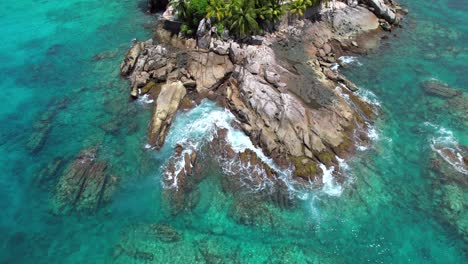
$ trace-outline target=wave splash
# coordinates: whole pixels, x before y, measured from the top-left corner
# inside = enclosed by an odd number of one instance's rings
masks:
[[[424,125],[435,130],[434,136],[430,140],[430,146],[433,151],[439,155],[442,159],[453,167],[457,171],[463,174],[468,175],[468,170],[465,164],[463,157],[467,155],[466,150],[462,148],[456,139],[452,131],[445,128],[441,126],[436,125],[429,122],[425,122]]]
[[[303,200],[309,199],[312,194],[317,191],[317,187],[312,181],[307,185],[300,183],[293,179],[292,174],[292,169],[283,169],[277,166],[273,160],[265,155],[261,149],[255,146],[247,135],[239,129],[235,128],[236,119],[234,115],[226,109],[219,107],[213,102],[205,100],[197,107],[189,111],[178,113],[172,125],[171,130],[166,139],[166,143],[160,152],[172,153],[174,146],[179,145],[183,146],[185,152],[174,161],[174,175],[166,175],[172,184],[164,186],[166,188],[175,188],[177,180],[176,175],[185,168],[184,156],[186,151],[190,156],[193,151],[199,152],[205,144],[209,144],[214,138],[219,129],[227,129],[226,141],[234,151],[238,153],[243,152],[248,149],[254,152],[261,161],[266,164],[278,174],[278,178],[286,185],[290,194],[296,198]],[[258,167],[243,164],[237,159],[223,160],[220,156],[218,159],[222,165],[223,173],[241,172],[241,180],[243,185],[255,192],[267,190],[272,190],[275,184],[271,179],[267,178],[265,171],[254,171],[263,169]],[[322,163],[320,166],[324,173],[320,192],[330,196],[340,196],[344,188],[334,180],[333,173],[338,173],[334,167],[327,168]],[[254,172],[259,175],[264,175],[263,180],[259,183],[250,178]],[[346,166],[343,160],[343,166]]]

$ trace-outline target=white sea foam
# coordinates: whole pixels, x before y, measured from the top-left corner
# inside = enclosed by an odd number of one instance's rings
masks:
[[[435,152],[445,161],[449,164],[456,170],[461,173],[468,175],[468,170],[464,164],[463,157],[463,151],[460,147],[458,142],[455,137],[452,131],[440,126],[434,124],[429,122],[425,122],[424,125],[435,130],[434,135],[430,140],[430,145],[431,149]],[[448,156],[446,152],[450,152],[453,156],[453,157]]]
[[[207,101],[203,101],[198,107],[187,112],[182,112],[177,115],[174,121],[163,148],[168,152],[172,152],[172,148],[177,144],[184,146],[184,149],[191,149],[198,151],[203,144],[211,141],[219,128],[227,129],[226,139],[235,152],[242,152],[248,149],[252,150],[258,157],[263,162],[277,172],[279,178],[288,187],[289,193],[299,199],[308,199],[310,193],[314,188],[313,182],[307,187],[295,181],[292,176],[292,168],[288,169],[282,169],[277,166],[273,160],[265,155],[261,149],[255,146],[247,135],[242,131],[233,127],[233,122],[236,122],[234,115],[228,110],[218,107],[213,102]],[[262,168],[249,165],[242,165],[239,160],[221,160],[224,172],[227,173],[238,171],[244,172],[241,179],[242,183],[254,191],[267,190],[271,190],[275,183],[270,179],[266,177],[266,172]],[[332,174],[334,169],[332,166],[331,170],[324,170],[325,176],[323,193],[333,196],[337,196],[341,194],[341,187],[334,182]],[[183,169],[185,164],[183,158],[176,161],[176,175]],[[264,176],[260,183],[252,178],[254,173]],[[256,182],[259,184],[251,184]]]
[[[361,61],[360,63],[357,57],[351,56],[342,56],[338,58],[343,64],[353,65],[362,66],[362,65]]]
[[[137,100],[139,102],[137,103],[144,104],[150,104],[154,103],[154,101],[150,95],[146,94],[142,95],[144,96],[139,96]]]
[[[323,184],[322,191],[327,194],[331,196],[340,196],[342,192],[342,186],[336,183],[333,178],[333,173],[336,167],[332,166],[331,165],[328,169],[324,164],[319,165],[323,172],[322,182]]]
[[[368,125],[368,135],[369,139],[371,139],[373,141],[377,141],[379,138],[379,133],[378,133],[376,128],[373,126],[369,124]]]
[[[374,142],[378,141],[380,138],[380,136],[375,126],[367,122],[366,124],[368,128],[367,133],[368,136],[371,141]],[[354,105],[354,103],[350,99],[348,94],[344,93],[342,87],[345,88],[347,87],[343,84],[339,84],[343,87],[338,86],[334,88],[343,99],[350,105]],[[372,92],[368,91],[363,93],[369,97],[363,97],[362,94],[356,94],[359,96],[364,100],[367,101],[372,104],[380,105],[376,97]],[[358,145],[356,150],[363,151],[368,150],[368,146]]]
[[[372,91],[365,89],[360,88],[356,93],[361,99],[368,103],[372,105],[379,106],[380,108],[381,104],[377,97]]]
[[[338,71],[340,65],[337,63],[333,63],[330,68],[331,70],[336,72],[337,71]]]

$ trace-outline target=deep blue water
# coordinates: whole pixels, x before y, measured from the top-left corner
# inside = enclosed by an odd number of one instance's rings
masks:
[[[174,122],[165,147],[159,152],[145,149],[147,127],[151,112],[151,105],[130,100],[128,83],[119,77],[119,64],[133,39],[148,39],[156,17],[142,13],[136,0],[113,1],[105,0],[35,1],[7,0],[0,12],[0,33],[3,37],[0,43],[0,83],[2,103],[0,107],[0,207],[2,214],[0,221],[0,262],[5,263],[196,263],[414,263],[467,263],[466,233],[468,222],[467,187],[428,169],[434,154],[430,142],[437,140],[447,144],[468,145],[466,94],[459,107],[445,100],[427,95],[420,88],[420,82],[435,78],[468,93],[468,10],[464,0],[440,1],[408,0],[403,2],[410,11],[401,28],[378,49],[367,56],[357,58],[362,63],[343,70],[361,89],[361,93],[379,103],[382,109],[377,120],[374,147],[358,153],[350,162],[349,178],[340,196],[330,196],[317,189],[292,209],[281,209],[271,204],[260,202],[254,208],[254,225],[241,225],[233,215],[235,199],[220,189],[220,172],[211,172],[199,186],[200,199],[195,208],[171,217],[164,203],[160,182],[161,168],[178,140],[199,135],[197,129],[186,135],[186,128],[226,119],[222,109],[207,101],[197,110],[179,114]],[[119,177],[120,182],[111,202],[94,214],[77,214],[55,215],[51,213],[51,203],[58,179],[54,179],[38,184],[36,180],[40,170],[56,157],[71,161],[81,149],[99,145],[101,158],[109,163],[109,171]],[[171,224],[180,235],[180,240],[171,244],[147,234],[148,225],[157,223]],[[48,116],[43,145],[32,152],[27,144],[38,131],[37,121]],[[153,258],[144,258],[135,252],[149,253]],[[236,139],[242,143],[246,138],[236,133]],[[117,124],[113,129],[102,129],[110,124]]]

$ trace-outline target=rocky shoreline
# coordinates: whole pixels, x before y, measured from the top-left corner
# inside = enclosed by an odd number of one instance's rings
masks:
[[[286,17],[277,30],[262,37],[251,38],[247,43],[239,43],[231,39],[223,39],[206,27],[199,27],[198,40],[185,38],[170,31],[166,20],[173,16],[164,14],[155,31],[155,40],[134,43],[121,65],[121,75],[130,80],[132,98],[148,94],[153,97],[155,104],[149,131],[149,145],[155,149],[161,148],[177,110],[196,107],[203,99],[213,100],[231,111],[237,119],[235,126],[240,128],[250,138],[254,145],[258,147],[282,169],[292,169],[293,178],[298,182],[323,184],[323,168],[331,169],[337,175],[341,166],[339,160],[349,157],[355,150],[357,144],[364,145],[369,144],[367,132],[375,114],[375,108],[353,93],[359,88],[336,70],[340,65],[345,66],[339,57],[349,54],[362,54],[375,47],[378,40],[395,26],[406,12],[393,1],[369,0],[337,2],[331,7],[324,6],[310,11],[315,20]]]

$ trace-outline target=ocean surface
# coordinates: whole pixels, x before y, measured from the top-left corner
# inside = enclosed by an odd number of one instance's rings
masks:
[[[182,141],[206,142],[212,135],[214,124],[221,124],[230,130],[230,139],[237,149],[254,148],[248,138],[229,124],[230,114],[211,102],[205,102],[197,109],[177,115],[163,149],[159,152],[145,148],[152,106],[147,100],[130,101],[128,82],[119,78],[119,64],[134,39],[150,39],[156,18],[141,11],[145,1],[129,0],[6,0],[0,10],[0,88],[1,92],[0,117],[0,263],[467,263],[468,195],[466,186],[431,169],[432,160],[437,157],[436,147],[442,145],[454,149],[468,145],[466,96],[455,102],[427,95],[420,87],[422,81],[437,79],[468,93],[468,6],[465,0],[406,0],[402,2],[410,11],[401,28],[394,31],[379,49],[357,58],[347,68],[339,69],[361,88],[359,93],[381,109],[372,131],[373,145],[362,149],[348,162],[346,180],[340,185],[329,179],[322,188],[295,193],[297,202],[293,208],[280,208],[267,201],[241,201],[248,207],[239,209],[239,202],[220,188],[221,171],[213,171],[199,184],[197,204],[173,217],[165,204],[161,179],[162,169],[176,144]],[[119,185],[110,202],[94,213],[53,214],[51,206],[58,179],[37,180],[41,170],[57,158],[67,163],[73,160],[81,150],[91,146],[99,146],[99,158],[107,161],[111,172],[119,178]],[[151,233],[155,226],[167,228],[158,235]],[[446,163],[449,170],[461,169]]]

